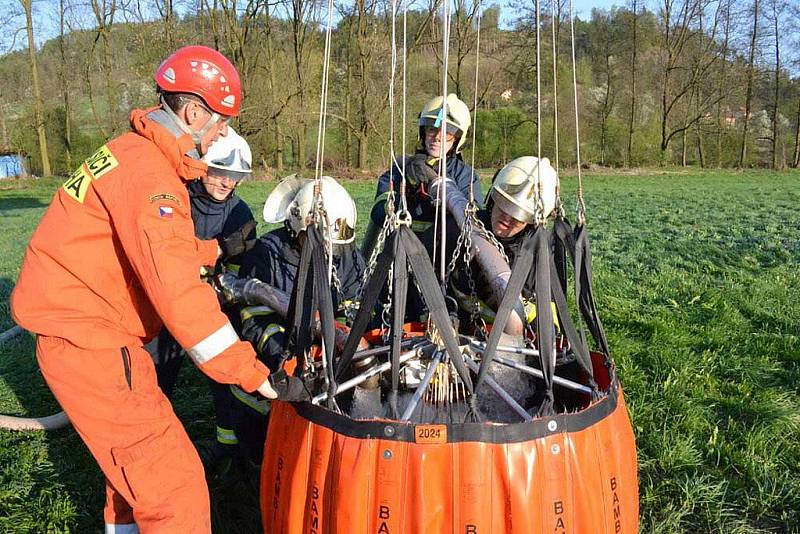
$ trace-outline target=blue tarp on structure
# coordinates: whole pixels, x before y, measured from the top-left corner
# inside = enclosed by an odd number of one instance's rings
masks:
[[[4,155],[0,155],[0,179],[4,178],[20,176],[23,172],[22,160],[22,156],[15,154],[6,154]]]

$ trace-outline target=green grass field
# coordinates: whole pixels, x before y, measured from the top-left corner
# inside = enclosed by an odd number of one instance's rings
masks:
[[[647,172],[636,176],[588,176],[585,183],[589,228],[594,250],[595,287],[599,306],[629,405],[638,444],[642,533],[711,532],[800,532],[800,281],[799,173],[737,172]],[[103,481],[98,469],[72,429],[49,434],[0,432],[0,532],[99,532],[102,527]],[[25,245],[59,182],[44,180],[26,183],[0,182],[0,330],[11,327],[7,297],[17,276]],[[32,336],[24,335],[0,348],[0,413],[42,415],[58,409],[35,367]],[[257,496],[251,484],[211,483],[215,532],[257,532]],[[195,441],[211,441],[213,417],[205,383],[193,366],[185,365],[174,406]],[[275,183],[245,182],[239,191],[259,217],[264,198]],[[367,182],[348,182],[359,207],[361,231],[375,186]],[[567,179],[564,189],[574,191],[575,181]]]

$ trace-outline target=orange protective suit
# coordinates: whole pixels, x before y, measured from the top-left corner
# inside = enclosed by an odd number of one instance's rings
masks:
[[[268,376],[267,368],[257,360],[250,344],[240,341],[226,316],[220,310],[213,290],[198,277],[201,266],[215,263],[218,244],[195,238],[186,183],[205,174],[207,165],[186,155],[195,148],[189,135],[177,136],[163,125],[163,112],[157,108],[131,112],[132,131],[110,141],[82,164],[59,189],[30,241],[11,301],[12,315],[19,325],[37,334],[37,357],[46,380],[108,479],[106,522],[122,532],[132,513],[141,532],[203,532],[209,530],[208,495],[198,457],[170,405],[157,386],[152,361],[141,346],[165,325],[204,373],[218,382],[236,384],[246,391],[255,391]]]

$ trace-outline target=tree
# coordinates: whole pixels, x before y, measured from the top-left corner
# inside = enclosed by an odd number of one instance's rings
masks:
[[[595,102],[598,107],[599,118],[600,146],[600,163],[605,166],[608,149],[608,142],[609,120],[615,104],[615,85],[613,58],[617,53],[617,48],[619,41],[619,37],[612,22],[612,14],[595,9],[592,12],[592,32],[590,36],[590,52],[595,68],[603,82],[596,92]]]
[[[71,106],[69,90],[69,78],[68,71],[70,63],[67,58],[65,39],[65,23],[66,11],[68,7],[64,0],[60,0],[59,5],[59,36],[58,40],[59,48],[59,56],[61,60],[59,71],[60,88],[64,107],[64,130],[65,158],[66,168],[72,170],[72,146],[71,123]]]
[[[628,119],[627,142],[625,156],[625,166],[630,168],[632,160],[633,140],[635,128],[635,124],[637,92],[636,84],[638,40],[637,41],[638,18],[638,0],[632,0],[632,10],[630,18],[631,22],[631,58],[630,63],[631,95]]]
[[[783,13],[786,6],[777,0],[770,0],[770,4],[772,15],[775,63],[774,78],[774,87],[771,118],[771,166],[774,170],[778,168],[778,157],[779,123],[778,117],[780,106],[781,53],[780,52],[780,24],[779,13]]]
[[[365,169],[367,162],[370,129],[375,129],[370,116],[374,111],[369,109],[368,102],[370,94],[370,79],[377,45],[378,25],[375,16],[377,1],[373,0],[354,0],[355,34],[355,42],[357,65],[355,77],[358,82],[357,91],[357,121],[355,131],[357,142],[357,158],[356,167]]]
[[[301,169],[305,168],[307,163],[306,148],[306,141],[308,134],[307,105],[308,97],[307,88],[308,82],[306,70],[309,48],[309,20],[313,12],[314,6],[313,0],[285,0],[284,3],[290,23],[293,65],[299,99],[299,107],[298,114],[299,130],[295,135],[295,162]]]
[[[175,48],[175,38],[174,34],[175,30],[175,14],[173,0],[154,0],[155,5],[163,22],[164,33],[167,49],[171,50]]]
[[[751,111],[753,92],[753,88],[755,73],[755,62],[758,31],[758,21],[760,9],[759,6],[759,0],[753,0],[752,17],[753,22],[751,34],[748,65],[747,72],[745,106],[743,120],[743,127],[740,148],[740,155],[738,165],[741,169],[745,164],[747,155],[747,138],[748,128],[751,116]]]
[[[730,52],[730,40],[732,20],[731,13],[731,6],[732,0],[724,0],[724,23],[722,47],[721,53],[722,57],[722,70],[717,90],[720,97],[716,107],[716,128],[715,132],[716,152],[716,163],[717,167],[722,167],[722,143],[723,131],[726,126],[722,116],[723,106],[722,107],[723,98],[728,91],[729,79],[728,56]]]
[[[29,61],[31,70],[33,90],[34,92],[34,112],[43,174],[47,176],[52,174],[51,169],[48,151],[43,108],[44,108],[39,80],[36,53],[32,15],[32,0],[19,0],[24,11],[26,22]]]
[[[455,86],[455,93],[459,95],[465,94],[462,85],[465,81],[463,73],[466,59],[474,54],[477,38],[476,18],[479,14],[481,4],[478,0],[473,0],[469,3],[465,0],[455,0],[455,8],[452,17],[451,25],[454,30],[451,35],[455,51],[454,72],[449,75]]]
[[[663,0],[661,8],[662,34],[661,134],[661,162],[665,163],[670,141],[677,135],[682,135],[704,117],[723,96],[702,89],[719,58],[716,42],[716,34],[721,13],[718,5],[708,29],[703,26],[704,14],[712,2],[705,0]],[[682,107],[684,111],[683,119],[675,126],[673,116]]]

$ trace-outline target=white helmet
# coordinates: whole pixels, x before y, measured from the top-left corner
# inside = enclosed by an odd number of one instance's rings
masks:
[[[270,223],[286,222],[292,231],[298,234],[306,229],[309,215],[312,211],[314,204],[314,179],[301,179],[295,175],[290,175],[281,181],[268,197],[264,205],[263,214],[265,222]],[[354,241],[357,212],[355,203],[346,190],[334,179],[324,175],[321,179],[320,190],[323,207],[326,213],[330,227],[332,244],[346,244]]]
[[[471,125],[471,117],[468,106],[455,95],[452,93],[447,96],[447,129],[448,133],[455,133],[459,136],[455,150],[456,153],[460,152],[466,143],[468,130]],[[443,116],[442,114],[443,98],[439,96],[428,101],[423,108],[419,115],[420,137],[420,141],[424,143],[424,127],[440,127]]]
[[[222,176],[239,181],[252,173],[252,155],[248,143],[229,126],[228,133],[211,144],[207,152],[202,159],[208,166],[208,176]]]
[[[504,212],[518,220],[530,224],[536,222],[536,213],[537,203],[540,193],[543,203],[543,217],[547,218],[554,208],[558,181],[558,176],[547,158],[542,158],[539,170],[539,158],[531,156],[524,156],[513,160],[498,172],[493,182],[490,194],[495,204]],[[541,180],[541,194],[538,188]]]

